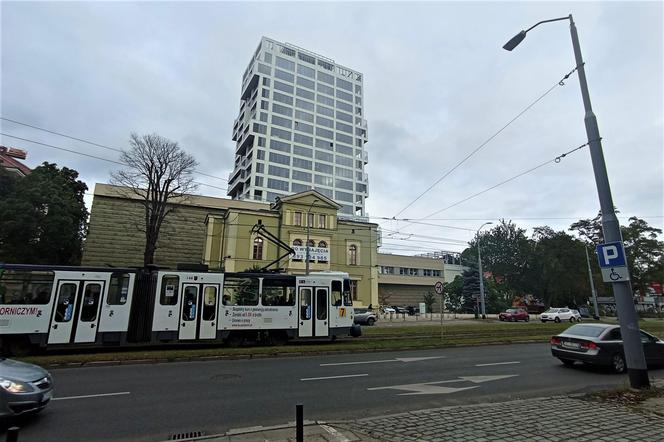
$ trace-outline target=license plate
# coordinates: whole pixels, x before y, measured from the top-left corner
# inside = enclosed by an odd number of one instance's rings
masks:
[[[42,401],[46,401],[51,399],[52,397],[52,391],[51,391],[44,393],[42,400]]]
[[[580,347],[581,346],[577,343],[573,342],[564,342],[563,341],[562,346],[566,348],[579,349]]]

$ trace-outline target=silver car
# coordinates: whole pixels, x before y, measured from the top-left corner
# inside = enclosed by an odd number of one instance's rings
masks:
[[[10,417],[43,410],[53,396],[53,384],[51,376],[47,371],[38,366],[0,357],[0,418]]]

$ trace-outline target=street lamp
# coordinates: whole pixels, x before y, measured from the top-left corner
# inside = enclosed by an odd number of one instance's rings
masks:
[[[616,216],[606,169],[598,126],[596,117],[592,110],[583,61],[576,27],[571,14],[567,17],[562,17],[539,22],[525,31],[521,31],[505,44],[503,48],[509,51],[513,50],[525,37],[528,31],[543,23],[565,20],[570,20],[570,31],[585,113],[584,121],[601,210],[603,235],[605,243],[612,242],[622,242],[620,227]],[[631,386],[635,388],[645,388],[649,387],[648,373],[639,332],[638,319],[633,302],[631,281],[613,281],[613,290],[617,306],[627,368]]]
[[[484,291],[483,276],[481,256],[480,243],[480,238],[479,234],[481,229],[486,225],[494,224],[491,222],[487,222],[481,225],[477,231],[477,247],[478,253],[479,275],[480,289],[481,309],[482,319],[486,319],[485,295]]]
[[[306,248],[305,265],[305,274],[309,276],[309,259],[310,255],[309,251],[310,231],[311,224],[310,221],[309,216],[312,208],[315,203],[319,201],[318,199],[314,199],[314,200],[309,207],[306,218],[307,226]]]

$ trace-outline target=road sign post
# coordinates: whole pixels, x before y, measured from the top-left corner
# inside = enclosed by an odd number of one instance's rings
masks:
[[[441,281],[437,281],[434,286],[435,291],[440,297],[440,323],[441,343],[444,337],[443,320],[444,298],[444,286]]]

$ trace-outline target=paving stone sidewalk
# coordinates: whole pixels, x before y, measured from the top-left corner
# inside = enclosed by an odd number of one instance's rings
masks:
[[[359,435],[363,433],[373,438],[384,441],[545,441],[651,441],[656,442],[664,440],[664,418],[653,414],[643,413],[620,406],[563,396],[496,403],[436,408],[373,418],[362,419],[342,424],[330,424],[336,428],[345,428]]]

